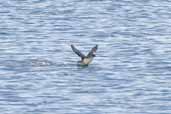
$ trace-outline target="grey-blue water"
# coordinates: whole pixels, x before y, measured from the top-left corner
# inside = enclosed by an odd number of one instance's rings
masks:
[[[171,0],[1,0],[0,3],[0,113],[3,114],[171,114]],[[80,58],[71,51],[70,44],[74,44],[86,54],[95,44],[99,44],[99,48],[97,52],[97,56],[88,67],[81,67],[76,65]]]

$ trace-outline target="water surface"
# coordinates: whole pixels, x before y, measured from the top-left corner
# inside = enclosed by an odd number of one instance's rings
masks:
[[[55,0],[51,1],[47,0],[1,0],[0,3],[0,84],[0,110],[2,114],[93,114],[171,114],[171,35],[171,2],[167,0]],[[79,58],[71,51],[70,44],[74,44],[86,54],[95,44],[99,45],[97,56],[90,66],[83,68],[76,65]]]

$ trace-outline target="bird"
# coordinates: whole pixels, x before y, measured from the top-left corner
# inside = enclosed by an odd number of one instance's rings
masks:
[[[95,54],[98,48],[98,45],[95,45],[90,51],[87,55],[85,55],[82,53],[81,52],[81,51],[76,48],[72,43],[71,46],[72,49],[74,53],[75,51],[75,55],[76,53],[81,59],[81,61],[78,61],[78,65],[84,66],[88,66],[92,61],[95,56],[96,58],[96,54]]]

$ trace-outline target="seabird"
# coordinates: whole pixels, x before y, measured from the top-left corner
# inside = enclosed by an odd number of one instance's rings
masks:
[[[71,45],[72,50],[80,57],[81,57],[81,61],[78,61],[79,65],[88,66],[92,61],[95,56],[96,56],[95,53],[98,47],[98,45],[94,46],[91,50],[86,56],[82,53],[76,48],[75,47],[74,45]]]

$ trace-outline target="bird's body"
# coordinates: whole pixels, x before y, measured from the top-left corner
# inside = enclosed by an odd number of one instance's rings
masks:
[[[82,62],[85,64],[88,64],[92,62],[93,58],[93,57],[89,58],[84,58]]]
[[[90,64],[95,56],[95,53],[97,49],[97,45],[91,49],[91,50],[86,57],[84,54],[83,54],[77,49],[72,45],[71,46],[72,50],[80,57],[81,57],[81,61],[78,62],[80,66],[81,65],[86,66]]]

